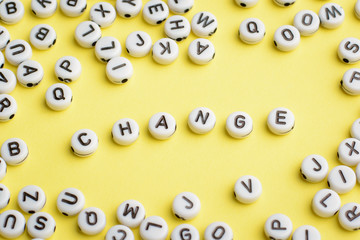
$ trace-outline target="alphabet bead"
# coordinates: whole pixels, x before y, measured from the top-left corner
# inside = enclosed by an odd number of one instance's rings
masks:
[[[119,144],[120,145],[129,145],[136,141],[139,136],[140,132],[139,131],[139,127],[135,120],[128,118],[124,118],[119,120],[113,125],[112,132],[112,137],[115,143]]]
[[[0,122],[5,122],[10,120],[13,119],[17,111],[17,104],[15,99],[11,96],[7,94],[0,94]]]
[[[0,209],[4,209],[9,203],[10,201],[10,193],[9,189],[5,186],[6,185],[0,184]],[[2,167],[2,163],[1,163],[2,161],[4,163],[3,159],[0,163],[0,167]],[[0,170],[2,170],[1,168]]]
[[[0,157],[0,181],[6,176],[7,170],[7,165],[5,161],[5,160]],[[1,206],[0,208],[1,210]]]
[[[130,33],[126,39],[125,45],[126,49],[130,56],[135,57],[143,57],[147,55],[150,51],[152,46],[152,41],[150,35],[145,32],[141,31],[136,31],[131,33]]]
[[[133,232],[127,227],[123,225],[117,225],[112,227],[111,227],[106,234],[105,239],[106,240],[122,239],[123,240],[135,240]]]
[[[56,227],[56,223],[53,217],[49,214],[45,212],[38,212],[30,216],[27,223],[27,231],[30,236],[34,238],[38,238],[45,239],[49,238],[54,234]]]
[[[360,19],[360,1],[358,0],[355,5],[354,12],[355,12],[355,16],[359,19]]]
[[[142,5],[142,0],[117,0],[116,3],[116,8],[118,15],[124,18],[132,18],[136,16],[140,13]]]
[[[180,219],[185,220],[190,220],[196,217],[200,211],[201,207],[201,204],[199,199],[194,193],[188,192],[182,192],[175,197],[172,204],[172,210],[175,216]]]
[[[4,26],[0,26],[0,51],[4,50],[9,42],[10,42],[10,34],[9,32]]]
[[[177,127],[176,125],[176,121],[173,116],[168,113],[162,112],[160,112],[155,114],[149,119],[148,129],[151,135],[155,138],[159,140],[164,140],[170,138],[175,132]]]
[[[238,111],[229,115],[226,121],[226,129],[229,135],[234,138],[241,139],[247,137],[253,130],[253,121],[251,117],[247,113],[239,111]]]
[[[5,238],[16,238],[22,235],[25,229],[26,225],[26,221],[24,217],[19,211],[15,210],[9,210],[2,212],[0,215],[0,235]]]
[[[170,239],[173,240],[180,240],[187,239],[196,240],[200,240],[200,236],[198,230],[193,226],[189,224],[181,224],[174,228],[174,229],[171,234]]]
[[[43,190],[39,187],[35,185],[30,185],[23,187],[19,192],[17,200],[20,208],[23,212],[31,214],[41,211],[45,205],[46,201],[46,196]]]
[[[359,141],[360,137],[360,118],[358,119],[356,119],[353,123],[351,127],[351,128],[350,132],[352,137],[358,139]],[[360,72],[359,73],[360,75]]]
[[[57,1],[55,0],[48,0],[44,1],[32,0],[31,3],[31,8],[34,15],[40,18],[48,18],[52,16],[56,11],[57,7]]]
[[[343,140],[339,145],[337,153],[339,161],[344,164],[348,166],[354,166],[360,163],[360,141],[355,138],[346,138],[348,139]]]
[[[169,38],[163,38],[159,40],[153,45],[152,54],[154,61],[160,64],[165,65],[171,64],[171,63],[175,61],[178,56],[179,52],[179,49],[177,43],[173,40]]]
[[[322,26],[328,29],[334,29],[340,26],[343,22],[345,17],[345,13],[342,7],[339,5],[335,3],[326,3],[320,8],[319,13],[320,22]]]
[[[150,24],[153,25],[161,24],[164,20],[165,21],[169,14],[169,9],[166,3],[160,0],[149,0],[144,6],[142,14],[145,21]]]
[[[99,25],[91,21],[85,21],[83,22],[82,22],[76,27],[75,32],[75,38],[78,44],[83,47],[86,48],[90,48],[94,47],[97,41],[101,38],[102,34]]]
[[[103,37],[98,41],[97,42],[95,46],[95,54],[97,58],[98,59],[103,62],[107,62],[111,59],[115,57],[119,57],[122,51],[120,42],[115,38],[110,36],[105,36],[107,37]]]
[[[318,31],[320,24],[320,20],[317,14],[314,12],[310,10],[300,10],[295,16],[293,21],[293,25],[298,29],[302,37],[303,36],[308,36],[312,35],[316,32]]]
[[[60,8],[64,15],[68,16],[69,17],[77,17],[83,14],[87,7],[87,1],[85,0],[60,0]]]
[[[198,38],[191,42],[188,49],[188,55],[192,62],[199,65],[203,65],[207,64],[214,59],[215,55],[215,49],[213,45],[209,40],[202,38]]]
[[[57,61],[55,65],[55,74],[57,78],[61,81],[66,83],[70,83],[77,80],[80,77],[82,69],[80,61],[74,57],[70,56],[64,56]]]
[[[11,70],[7,69],[0,69],[0,94],[3,94],[10,93],[15,89],[17,80],[15,75]]]
[[[245,8],[249,8],[253,7],[257,4],[258,0],[235,0],[235,1],[237,5],[242,7]]]
[[[142,221],[142,222],[140,226],[140,235],[143,240],[165,240],[168,234],[168,227],[166,221],[162,218],[158,216],[151,216]]]
[[[294,232],[293,237],[292,235],[292,240],[304,240],[308,239],[315,240],[321,240],[321,236],[319,231],[314,227],[310,225],[305,225],[298,227]]]
[[[272,215],[266,220],[264,230],[267,237],[267,238],[272,239],[285,240],[289,238],[292,232],[293,226],[291,221],[290,218],[283,214],[276,214]]]
[[[133,67],[130,61],[127,59],[123,57],[114,57],[107,63],[106,68],[106,73],[107,77],[112,83],[119,84],[123,84],[129,81],[133,74]]]
[[[205,107],[200,107],[195,109],[189,114],[188,119],[188,125],[191,130],[195,133],[200,134],[205,134],[211,131],[215,126],[216,122],[216,118],[214,113],[209,109]]]
[[[204,239],[206,240],[232,240],[233,238],[233,232],[229,225],[224,222],[214,222],[207,226],[206,230],[205,228]]]
[[[339,210],[341,205],[341,201],[339,195],[334,191],[330,189],[322,189],[317,192],[314,197],[312,201],[312,208],[315,214],[321,217],[326,218],[334,216],[338,211]]]
[[[114,22],[116,17],[116,13],[115,9],[110,3],[106,2],[99,2],[94,4],[90,10],[90,20],[98,24],[101,28],[105,28],[110,26]]]
[[[0,18],[4,23],[9,24],[14,24],[18,22],[23,18],[24,14],[24,7],[21,1],[19,0],[4,0],[0,6]]]
[[[32,56],[32,49],[31,47],[26,41],[17,39],[19,40],[14,40],[12,41],[8,44],[7,45],[5,49],[5,56],[8,62],[12,65],[17,66],[24,61],[30,59]]]
[[[264,37],[266,33],[264,24],[260,19],[254,18],[247,18],[240,24],[239,31],[239,37],[244,43],[249,44],[256,44],[260,42]]]
[[[179,42],[186,39],[189,35],[191,31],[191,27],[189,21],[184,17],[180,15],[174,15],[167,19],[164,26],[165,35],[169,38],[170,38]]]
[[[358,182],[360,183],[360,165],[359,163],[356,167],[355,171],[356,177]]]
[[[79,213],[78,218],[78,224],[80,231],[87,235],[95,235],[100,233],[105,228],[106,222],[106,217],[104,213],[101,209],[94,207],[90,207],[85,209],[84,209]]]
[[[117,218],[120,223],[126,226],[131,228],[135,228],[138,227],[145,218],[145,209],[143,205],[139,202],[135,200],[127,200],[122,203],[121,203],[117,209]]]
[[[338,220],[341,226],[345,229],[349,231],[355,231],[360,229],[360,204],[353,202],[349,202],[351,203],[344,204],[340,209],[338,216]]]
[[[303,179],[309,182],[313,183],[317,183],[322,181],[326,176],[328,172],[328,164],[326,159],[319,155],[313,154],[304,158],[301,165],[300,172]]]
[[[4,67],[5,63],[5,59],[3,54],[4,53],[0,52],[0,69]]]
[[[275,2],[278,6],[283,7],[287,7],[293,5],[295,2],[295,0],[274,0],[274,4]]]
[[[196,14],[195,14],[191,21],[191,27],[192,31],[196,36],[204,38],[211,36],[216,32],[218,24],[216,18],[212,13],[208,12],[200,12]]]
[[[344,73],[344,74],[341,81],[340,82],[341,86],[345,93],[349,94],[350,95],[359,95],[360,93],[360,69],[358,68],[352,68],[348,70]]]
[[[16,138],[12,138],[8,139],[2,144],[0,152],[1,152],[1,156],[5,161],[7,165],[13,165],[11,166],[22,164],[27,158],[29,154],[29,152],[28,148],[26,144],[22,139]]]
[[[234,188],[234,195],[236,199],[240,202],[245,204],[249,204],[254,202],[261,196],[262,192],[262,187],[261,182],[255,177],[250,175],[246,175],[241,177],[236,181]]]
[[[70,105],[73,99],[71,88],[66,85],[61,83],[57,83],[50,86],[47,90],[45,96],[47,106],[51,109],[57,111],[61,111],[67,109]]]
[[[58,209],[63,215],[68,216],[73,216],[77,214],[84,208],[85,202],[85,198],[82,192],[79,190],[75,188],[69,188],[65,189],[58,195],[57,200],[57,207]]]
[[[99,141],[97,136],[95,132],[89,129],[81,129],[74,133],[74,134],[71,139],[71,149],[75,155],[79,156],[80,157],[87,157],[93,154],[97,150]]]
[[[30,41],[31,43],[36,49],[41,50],[45,50],[49,49],[56,43],[57,37],[55,30],[50,25],[44,24],[39,24],[35,26],[31,29],[30,36]]]
[[[356,183],[356,176],[353,170],[349,167],[344,165],[340,165],[333,168],[330,172],[327,179],[328,185],[331,189],[335,191],[339,194],[344,194],[352,190]]]
[[[194,4],[194,0],[184,0],[180,1],[174,0],[168,0],[167,3],[170,10],[172,12],[175,14],[182,14],[186,13],[191,10]]]
[[[279,135],[283,135],[288,133],[294,128],[295,120],[294,114],[288,109],[281,107],[272,110],[268,116],[267,121],[267,123],[269,130],[275,134]]]
[[[285,25],[280,27],[275,31],[274,38],[274,44],[276,48],[282,51],[291,51],[293,50],[299,45],[300,41],[300,33],[296,27],[289,25]]]
[[[26,60],[19,65],[17,69],[17,78],[19,83],[23,86],[29,88],[37,86],[42,80],[44,76],[44,72],[43,68],[39,62],[32,60]]]
[[[338,47],[338,56],[341,61],[345,63],[352,64],[353,64],[359,61],[360,59],[360,40],[356,38],[350,37],[352,38],[346,38],[340,42],[339,46]]]

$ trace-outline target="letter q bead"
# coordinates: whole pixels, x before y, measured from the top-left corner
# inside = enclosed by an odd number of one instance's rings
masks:
[[[193,40],[190,44],[188,48],[188,55],[191,61],[196,64],[200,65],[204,65],[207,64],[214,59],[215,55],[215,50],[214,45],[208,40],[203,38],[200,38]]]
[[[285,240],[289,238],[292,232],[293,226],[291,221],[290,218],[283,214],[276,214],[272,215],[266,220],[264,228],[265,234],[269,240],[270,239]]]
[[[300,33],[298,29],[293,26],[289,25],[285,25],[280,27],[275,31],[274,38],[274,44],[276,48],[280,50],[285,52],[294,50],[299,44],[300,42]]]
[[[293,113],[288,109],[281,107],[272,110],[268,116],[267,121],[267,123],[269,130],[275,134],[280,135],[284,135],[288,133],[294,128],[295,122],[295,118]]]
[[[344,74],[341,81],[340,82],[342,88],[344,92],[350,95],[360,95],[360,69],[358,68],[352,68],[348,70],[347,70]]]
[[[71,139],[71,149],[74,154],[80,157],[87,157],[93,154],[97,150],[99,141],[97,136],[95,132],[89,129],[81,129],[74,133],[74,134]]]
[[[242,21],[240,25],[238,35],[239,33],[239,37],[244,43],[249,44],[256,44],[260,42],[264,37],[266,33],[264,24],[260,19],[254,18],[248,18],[243,21]]]
[[[350,37],[351,38],[346,38],[340,42],[339,46],[338,47],[338,56],[341,61],[345,63],[352,64],[353,64],[359,61],[360,59],[360,40],[356,38]]]
[[[47,89],[45,96],[46,103],[50,109],[51,109],[55,111],[62,111],[68,108],[70,105],[73,99],[72,91],[71,88],[66,85],[61,83],[56,83],[58,84],[54,84]]]
[[[13,166],[22,164],[27,158],[29,154],[29,152],[28,148],[26,144],[22,139],[16,138],[12,138],[8,139],[2,144],[0,152],[1,152],[1,156],[5,161],[7,165],[11,165]]]
[[[246,137],[250,135],[250,134],[253,130],[253,121],[249,114],[239,111],[233,113],[229,115],[226,121],[226,129],[229,135],[234,138],[241,139]]]
[[[139,131],[139,127],[135,120],[128,118],[124,118],[119,120],[113,125],[112,132],[112,137],[115,143],[119,144],[120,145],[129,145],[136,141],[140,133]]]

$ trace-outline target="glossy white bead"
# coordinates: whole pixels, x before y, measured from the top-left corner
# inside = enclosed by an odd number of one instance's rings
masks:
[[[340,209],[338,216],[338,220],[341,226],[345,229],[349,231],[355,231],[360,229],[360,204],[353,202],[349,202],[351,203],[344,204]]]
[[[9,204],[10,200],[10,193],[9,189],[5,186],[6,185],[0,184],[0,210],[3,209]],[[0,168],[1,168],[3,164],[1,162],[5,163],[4,162],[3,159],[0,163]]]
[[[64,15],[65,15],[69,17],[77,17],[83,14],[87,7],[87,1],[85,0],[60,0],[60,5],[59,3],[60,8]]]
[[[274,38],[274,43],[276,48],[280,50],[285,52],[294,50],[299,44],[300,42],[300,33],[296,27],[289,25],[285,25],[280,27],[275,31]]]
[[[313,154],[304,158],[301,165],[300,172],[303,178],[307,181],[312,183],[316,183],[322,181],[326,176],[328,172],[328,164],[326,159],[319,155]]]
[[[356,38],[352,37],[348,38],[346,38],[340,42],[337,53],[340,60],[345,63],[352,64],[353,64],[359,61],[360,59],[360,40]]]
[[[45,98],[47,106],[53,110],[58,111],[62,111],[68,108],[72,102],[73,98],[72,92],[71,88],[66,85],[61,83],[57,83],[50,86],[47,90],[45,96]]]
[[[23,163],[27,158],[29,154],[29,152],[28,148],[26,144],[22,139],[16,138],[12,138],[8,139],[2,144],[1,149],[1,156],[5,161],[8,165],[18,165]]]
[[[290,218],[283,214],[275,214],[273,215],[272,215],[266,220],[264,228],[265,234],[269,239],[285,240],[289,238],[292,232],[293,226],[291,221]]]
[[[356,183],[356,176],[353,170],[349,167],[344,165],[340,165],[333,168],[330,172],[327,179],[328,185],[330,188],[340,194],[344,194],[352,190]]]
[[[232,240],[233,238],[233,232],[229,225],[224,222],[214,222],[212,223],[206,227],[204,234],[204,239],[207,240]]]
[[[119,57],[121,53],[122,50],[120,42],[115,38],[110,36],[105,36],[107,37],[103,37],[99,40],[97,42],[95,46],[95,54],[97,58],[98,59],[103,62],[107,62],[111,59],[115,57]]]
[[[147,55],[150,51],[152,46],[152,41],[150,35],[145,32],[141,31],[136,31],[131,33],[130,33],[126,39],[125,45],[127,51],[130,56],[135,57],[143,57]]]
[[[204,107],[200,107],[195,109],[189,114],[188,119],[188,125],[191,130],[195,133],[200,134],[205,134],[209,132],[215,127],[216,121],[216,117],[213,111],[208,108]]]
[[[127,58],[121,57],[114,57],[107,63],[106,68],[106,73],[107,77],[112,83],[119,84],[123,84],[129,81],[131,77],[132,77],[134,72],[133,67],[131,63]]]
[[[283,107],[279,107],[272,110],[269,114],[267,119],[267,123],[269,130],[275,134],[279,135],[283,135],[288,133],[292,130],[293,130],[295,123],[295,118],[293,113],[288,109]]]
[[[334,191],[330,189],[322,189],[317,192],[314,197],[312,201],[312,208],[315,214],[321,217],[326,218],[334,216],[338,211],[339,210],[341,205],[341,201],[339,195]]]
[[[194,40],[193,40],[190,44],[188,48],[188,55],[192,62],[199,65],[203,65],[207,64],[214,59],[215,55],[215,49],[213,45],[209,40],[203,38],[199,38]]]
[[[173,40],[169,38],[163,38],[154,43],[152,51],[152,55],[155,62],[160,63],[158,64],[166,65],[170,64],[176,60],[179,54],[179,49],[177,43]]]
[[[5,160],[0,157],[0,181],[3,180],[6,175],[7,171],[7,165],[5,161]]]
[[[255,6],[258,2],[258,0],[235,0],[235,3],[239,6],[240,6],[244,8],[250,8]]]
[[[81,129],[74,133],[74,134],[71,139],[71,149],[75,155],[79,156],[80,157],[87,157],[93,154],[97,150],[99,141],[97,136],[95,132],[89,129]]]
[[[193,226],[189,224],[182,224],[177,226],[176,226],[172,232],[170,238],[172,240],[182,240],[186,239],[193,240],[200,240],[200,236],[198,230]]]
[[[170,138],[175,132],[177,127],[175,118],[171,115],[168,113],[162,112],[160,112],[155,114],[149,119],[148,129],[151,135],[155,138],[159,140],[164,140]]]
[[[144,240],[165,240],[168,234],[168,227],[166,221],[162,218],[158,216],[151,216],[149,217],[148,217],[144,220],[142,222],[139,229],[141,238]]]
[[[56,223],[53,217],[49,214],[45,212],[38,212],[32,215],[31,215],[27,222],[27,231],[30,236],[34,238],[46,239],[51,237],[54,233],[56,229]]]
[[[180,219],[185,220],[190,220],[196,217],[199,213],[201,208],[201,204],[199,199],[194,193],[188,192],[182,192],[175,197],[172,204],[172,210],[175,216]]]
[[[14,24],[18,22],[23,18],[24,14],[24,7],[23,3],[19,0],[4,0],[0,5],[0,18],[4,23],[9,24]]]
[[[354,166],[360,163],[360,142],[358,139],[354,138],[347,138],[340,143],[337,152],[338,158],[340,162],[348,166]]]
[[[239,111],[235,112],[234,112],[229,115],[226,121],[226,129],[229,135],[234,138],[241,139],[246,137],[250,135],[250,134],[253,130],[253,121],[251,117],[247,113]]]
[[[55,0],[32,0],[31,3],[31,8],[34,15],[40,18],[47,18],[51,16],[56,12],[57,6],[57,1]]]
[[[19,211],[15,210],[9,210],[2,212],[0,215],[0,235],[5,238],[16,238],[22,235],[25,229],[26,225],[26,221],[24,217]]]
[[[355,15],[359,20],[360,18],[360,0],[357,0],[357,1],[354,8]]]
[[[360,140],[360,118],[358,119],[356,119],[353,123],[351,127],[350,133],[352,137],[357,139]],[[360,69],[358,70],[360,71]],[[360,74],[360,72],[358,73]]]
[[[138,227],[145,218],[145,209],[143,205],[139,202],[135,200],[127,200],[123,202],[122,202],[117,209],[117,213],[116,213],[118,221],[122,224],[126,226],[131,228],[135,228]]]
[[[36,49],[41,50],[47,50],[51,48],[55,44],[57,39],[57,35],[54,29],[54,28],[49,25],[45,24],[39,24],[35,26],[31,29],[30,36],[30,41],[31,43]]]
[[[262,186],[260,180],[255,177],[250,175],[246,175],[241,177],[236,181],[234,188],[234,195],[236,199],[240,202],[245,204],[249,204],[255,202],[261,196],[262,192]]]
[[[191,27],[189,21],[184,17],[180,15],[175,15],[168,18],[165,23],[164,28],[165,35],[169,38],[170,38],[179,42],[186,39],[189,35],[191,31]]]
[[[358,182],[360,183],[360,165],[359,163],[356,167],[355,171],[356,177]]]
[[[135,240],[133,232],[126,226],[122,225],[115,225],[109,229],[105,236],[105,240],[112,240],[116,239],[127,240]]]
[[[217,19],[216,18],[212,13],[208,12],[200,12],[196,14],[192,17],[191,23],[191,27],[192,31],[196,36],[204,38],[208,37],[212,35],[216,32],[218,25]]]
[[[10,42],[10,34],[9,32],[4,26],[0,26],[0,51],[4,50],[9,42]]]
[[[114,21],[115,21],[116,17],[116,13],[115,9],[110,3],[106,2],[99,2],[94,4],[90,10],[90,20],[98,24],[101,28],[105,28],[111,26]]]
[[[46,201],[46,196],[44,192],[39,186],[33,185],[29,185],[24,187],[19,191],[17,201],[20,208],[23,212],[31,214],[41,211],[45,205]]]
[[[186,13],[191,10],[194,4],[194,0],[180,0],[182,1],[174,0],[168,0],[167,3],[168,6],[171,12],[172,12],[175,14],[182,14]]]
[[[166,3],[160,0],[149,0],[144,6],[142,13],[144,20],[148,23],[152,25],[155,25],[160,24],[164,21],[165,21],[169,14],[169,9]]]
[[[57,208],[63,215],[68,216],[72,216],[76,215],[84,208],[85,202],[85,198],[82,192],[79,190],[75,188],[68,188],[66,189],[65,189],[58,195],[57,200]]]
[[[358,68],[352,68],[348,70],[344,73],[344,74],[341,81],[340,82],[341,86],[345,93],[349,94],[350,95],[359,95],[360,93],[360,69]]]
[[[142,5],[142,0],[117,0],[116,3],[116,10],[119,16],[123,17],[124,18],[132,18],[136,16],[140,13]]]
[[[292,240],[321,240],[321,236],[319,231],[314,227],[310,225],[302,225],[295,230],[292,237]]]
[[[300,10],[295,16],[293,21],[293,25],[298,29],[302,37],[303,36],[308,36],[312,35],[316,32],[317,32],[320,26],[320,20],[317,14],[314,12],[310,10]]]
[[[37,86],[42,80],[44,76],[44,71],[42,66],[39,62],[32,60],[26,60],[19,65],[17,69],[17,78],[19,83],[23,86],[29,88]]]
[[[30,59],[32,56],[32,49],[28,42],[18,39],[12,41],[8,44],[7,45],[5,49],[5,56],[7,61],[12,65],[17,66],[24,61]]]
[[[82,47],[86,48],[90,48],[94,47],[97,41],[101,38],[102,34],[101,30],[99,26],[99,25],[94,22],[90,21],[85,21],[78,24],[78,25],[75,30],[75,38],[78,44]]]
[[[318,14],[320,19],[320,22],[322,26],[328,29],[334,29],[340,26],[343,22],[345,18],[345,13],[343,8],[339,5],[335,3],[325,3],[320,9]]]
[[[7,69],[0,69],[0,94],[5,94],[10,93],[15,89],[17,80],[15,75],[11,70]]]
[[[295,2],[295,0],[274,0],[274,4],[275,3],[279,6],[283,7],[287,7],[293,5]]]
[[[82,70],[81,64],[79,60],[76,58],[72,56],[65,56],[57,60],[57,61],[55,65],[55,74],[58,79],[63,82],[68,83],[75,81],[80,77]]]
[[[260,19],[256,18],[248,18],[241,22],[238,33],[240,38],[244,43],[249,44],[256,44],[260,42],[264,37],[266,33],[265,25],[264,24]]]
[[[136,141],[139,136],[140,132],[139,131],[139,127],[136,121],[132,119],[128,118],[124,118],[119,120],[113,125],[112,132],[112,137],[114,141],[115,142],[120,145],[129,145]]]
[[[106,217],[104,213],[101,209],[94,207],[91,207],[84,209],[79,213],[78,218],[78,224],[79,228],[84,234],[89,235],[95,235],[100,233],[105,228],[106,222]]]
[[[7,94],[0,94],[0,122],[5,122],[10,120],[13,119],[17,111],[17,104],[15,99],[11,96]]]

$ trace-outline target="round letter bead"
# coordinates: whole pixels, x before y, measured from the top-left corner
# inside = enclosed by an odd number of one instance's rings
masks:
[[[346,38],[340,42],[339,46],[338,47],[338,56],[341,61],[345,63],[352,64],[353,64],[359,61],[360,59],[360,40],[356,38],[350,37],[352,38]]]
[[[46,50],[51,48],[56,42],[57,36],[55,31],[50,25],[44,24],[39,24],[35,26],[31,29],[30,36],[30,41],[31,43],[36,49],[41,50]]]
[[[264,24],[260,19],[254,18],[247,18],[240,24],[239,31],[239,37],[244,43],[249,44],[256,44],[260,42],[264,37],[266,33]]]
[[[5,160],[0,157],[0,181],[6,176],[7,170],[7,165],[5,161]]]
[[[54,84],[47,89],[45,97],[47,106],[53,110],[57,111],[61,111],[67,109],[70,105],[73,99],[71,88],[66,85],[61,83],[56,83],[58,84]]]
[[[68,216],[73,216],[79,213],[83,208],[85,204],[85,198],[82,192],[79,190],[75,188],[67,188],[60,193],[57,198],[57,207],[58,209],[63,215]]]
[[[360,183],[360,165],[359,163],[356,167],[355,171],[356,177],[358,182]]]
[[[317,14],[314,12],[310,10],[303,10],[298,12],[295,16],[293,21],[293,25],[297,28],[302,36],[308,36],[312,35],[316,32],[318,31],[320,24],[320,20]]]
[[[31,3],[31,7],[33,14],[40,18],[47,18],[51,16],[56,12],[57,6],[57,1],[55,0],[48,0],[42,1],[36,0],[32,0]]]
[[[352,190],[356,183],[356,176],[354,172],[350,167],[342,165],[339,166],[335,167],[330,171],[330,172],[327,179],[328,185],[331,189],[335,191],[339,194],[344,194]]]
[[[113,58],[107,63],[106,68],[106,73],[107,77],[112,83],[119,84],[123,84],[129,81],[133,74],[133,67],[130,61],[127,59],[123,57],[116,57],[114,58]]]
[[[133,232],[127,227],[123,225],[117,225],[112,227],[111,227],[106,234],[105,239],[106,240],[112,240],[116,239],[127,240],[135,240]]]
[[[61,10],[64,14],[65,15],[69,17],[77,17],[83,14],[83,13],[87,7],[87,3],[86,0],[60,0],[60,8]]]
[[[360,141],[355,138],[346,138],[348,139],[343,140],[339,145],[337,153],[339,161],[344,164],[348,166],[354,166],[360,163]]]
[[[78,224],[79,228],[84,234],[89,235],[95,235],[101,232],[105,228],[106,222],[106,217],[104,213],[101,209],[94,207],[91,207],[84,209],[79,213],[78,218]]]
[[[107,62],[111,59],[115,57],[119,57],[122,51],[120,42],[115,38],[110,36],[105,36],[107,37],[103,37],[98,41],[97,42],[95,46],[95,54],[98,59],[103,62]]]
[[[228,133],[231,137],[240,139],[243,138],[247,137],[253,130],[253,121],[252,119],[248,114],[244,112],[239,111],[233,113],[229,115],[226,121],[226,129]]]
[[[2,212],[0,215],[0,235],[5,238],[16,238],[22,235],[25,229],[26,225],[26,221],[24,217],[19,211],[13,210],[9,210]]]
[[[195,133],[200,134],[204,134],[210,132],[215,126],[216,122],[216,118],[214,113],[209,109],[205,107],[200,107],[195,109],[189,114],[188,119],[188,125],[191,130]]]
[[[10,35],[9,31],[5,28],[6,27],[0,26],[0,51],[4,50],[9,42],[10,42]]]
[[[28,42],[18,39],[12,41],[8,44],[7,45],[5,49],[5,56],[7,61],[12,65],[17,66],[22,62],[31,58],[32,56],[32,49]],[[2,3],[0,6],[3,5]]]
[[[360,229],[360,204],[352,202],[346,204],[341,207],[338,215],[338,219],[341,226],[345,229],[349,231],[355,231]]]
[[[283,7],[287,7],[293,5],[295,2],[295,0],[274,0],[275,3],[279,6]]]
[[[254,202],[261,196],[262,192],[262,187],[261,182],[255,177],[250,175],[246,175],[241,177],[236,181],[234,189],[234,194],[236,199],[240,202],[245,204],[249,204]]]
[[[176,0],[168,0],[167,3],[170,10],[172,12],[175,14],[182,14],[186,13],[191,10],[194,4],[194,0],[184,0],[180,1]]]
[[[124,118],[119,120],[113,125],[112,132],[112,137],[114,141],[115,142],[120,145],[129,145],[136,141],[140,133],[139,131],[139,127],[135,120],[127,118]]]
[[[245,8],[249,8],[253,7],[257,4],[258,0],[235,0],[235,1],[237,5]]]
[[[9,204],[10,200],[10,193],[9,189],[5,186],[6,185],[0,184],[0,209],[3,209]],[[0,167],[3,167],[1,166],[2,164],[0,163]],[[2,162],[4,162],[3,159]]]
[[[326,176],[328,172],[328,165],[327,160],[323,157],[322,156],[313,154],[313,155],[306,156],[302,162],[300,170],[301,176],[307,181],[313,183],[317,183],[323,180]]]
[[[183,240],[187,239],[192,240],[200,240],[200,236],[198,230],[193,226],[189,224],[181,224],[174,228],[174,229],[171,234],[170,239],[173,240]]]
[[[4,53],[0,52],[0,69],[4,67],[5,63],[5,59],[3,54]]]
[[[85,48],[90,48],[94,47],[97,41],[101,38],[102,34],[99,25],[94,22],[90,21],[85,21],[83,22],[82,22],[76,27],[75,32],[75,38],[79,45]]]
[[[116,13],[115,9],[110,3],[106,2],[99,2],[94,4],[90,10],[90,20],[98,24],[101,28],[105,28],[108,27],[115,21],[116,17]]]
[[[212,13],[208,12],[200,12],[196,14],[195,14],[191,21],[191,29],[194,34],[199,37],[208,37],[212,35],[216,32],[218,24],[216,18]]]
[[[28,185],[21,189],[18,195],[18,204],[21,210],[25,212],[26,213],[33,214],[33,213],[41,211],[45,205],[46,201],[46,196],[43,190],[39,187],[35,185]]]
[[[55,67],[55,74],[58,79],[63,82],[68,83],[72,82],[76,80],[80,77],[82,69],[80,61],[74,57],[70,56],[66,56],[61,58],[56,62]]]
[[[1,149],[1,156],[5,161],[7,165],[18,165],[24,162],[27,158],[29,154],[29,151],[27,146],[25,142],[22,140],[18,138],[12,138],[8,139],[2,144]]]
[[[184,192],[179,194],[174,198],[172,205],[172,210],[175,216],[180,219],[185,220],[190,220],[196,217],[198,214],[201,208],[201,204],[199,199],[194,193],[188,192]]]
[[[153,45],[152,54],[154,61],[160,64],[165,65],[169,64],[175,61],[178,56],[179,52],[178,46],[176,42],[173,40],[169,38],[163,38],[159,40]]]
[[[140,226],[140,235],[143,240],[165,240],[168,234],[168,227],[166,221],[162,218],[158,216],[151,216],[142,221],[142,222]]]
[[[164,140],[170,138],[175,132],[177,127],[176,125],[176,121],[174,117],[168,113],[162,112],[160,112],[155,114],[151,117],[149,121],[148,128],[149,131],[153,137],[159,140]]]
[[[213,45],[209,40],[203,38],[199,38],[194,40],[190,43],[188,50],[188,55],[192,62],[199,65],[203,65],[207,64],[212,60],[214,59],[215,55],[215,49]]]
[[[19,65],[17,69],[17,78],[19,82],[22,86],[30,88],[33,87],[37,86],[42,80],[44,76],[44,71],[40,63],[36,61],[32,60],[26,60]]]
[[[224,222],[214,222],[207,226],[206,230],[205,228],[204,239],[206,240],[232,240],[233,238],[233,232],[229,225]]]
[[[285,25],[280,27],[275,31],[274,38],[274,43],[276,48],[282,51],[291,51],[293,50],[299,45],[300,41],[300,33],[296,27],[289,25]]]
[[[127,200],[122,203],[121,203],[117,209],[117,218],[120,223],[126,226],[131,228],[135,228],[138,227],[145,218],[145,209],[141,203],[135,200]]]
[[[15,89],[17,80],[16,79],[15,75],[11,70],[7,69],[0,69],[0,94],[4,94],[12,92]]]
[[[49,214],[45,212],[38,212],[32,215],[31,215],[27,222],[27,231],[30,236],[34,238],[38,238],[45,239],[49,238],[54,234],[56,227],[56,223],[53,217]]]
[[[127,1],[121,0],[117,0],[116,3],[116,8],[118,15],[124,18],[132,18],[136,16],[140,13],[142,5],[142,0],[133,0]]]
[[[131,33],[130,33],[126,39],[125,45],[126,49],[130,56],[135,57],[143,57],[147,55],[150,51],[152,46],[152,41],[150,35],[145,32],[141,31],[136,31]]]
[[[4,23],[9,24],[14,24],[18,22],[23,18],[24,14],[24,7],[21,1],[19,0],[4,0],[0,5],[0,18]]]
[[[322,26],[328,29],[334,29],[340,26],[343,22],[345,17],[345,13],[342,7],[339,5],[335,3],[326,3],[320,8],[319,13],[320,22]]]
[[[351,127],[351,131],[350,132],[352,137],[358,139],[359,141],[360,137],[360,118],[358,119],[356,119],[353,123]]]
[[[169,14],[169,9],[166,3],[160,0],[149,0],[144,6],[142,14],[145,21],[150,24],[153,25],[161,24],[164,20],[165,21]]]
[[[345,93],[349,94],[350,95],[359,95],[360,93],[360,69],[358,68],[352,68],[348,70],[344,73],[344,74],[341,81],[340,82],[341,86]]]
[[[179,42],[186,39],[189,35],[191,31],[191,27],[189,22],[185,17],[178,15],[174,15],[167,19],[164,26],[165,35],[170,38]]]
[[[3,122],[11,120],[15,115],[17,110],[17,104],[15,99],[11,96],[7,94],[0,94],[0,122]]]
[[[74,133],[74,134],[71,139],[71,149],[75,155],[79,156],[80,157],[87,157],[93,154],[97,149],[99,140],[95,132],[89,129],[81,129]]]
[[[355,5],[354,11],[357,18],[360,19],[360,1],[358,0],[357,1]]]
[[[293,237],[292,235],[292,240],[321,240],[321,236],[319,231],[314,227],[309,225],[305,225],[298,227],[294,232]]]
[[[266,220],[264,228],[265,234],[269,239],[285,240],[289,238],[292,232],[293,227],[290,218],[283,214],[276,214],[272,215]]]
[[[294,128],[295,120],[294,114],[288,109],[281,107],[277,108],[276,108],[270,112],[267,119],[267,123],[269,130],[275,134],[279,135],[283,135],[288,133]]]
[[[341,201],[339,195],[334,191],[330,189],[322,189],[317,192],[314,197],[312,201],[312,208],[315,214],[316,214],[321,217],[326,218],[333,216],[337,213],[340,208],[341,204]]]

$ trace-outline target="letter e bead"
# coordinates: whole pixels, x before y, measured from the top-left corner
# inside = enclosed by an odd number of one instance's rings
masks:
[[[294,114],[288,109],[281,107],[272,110],[268,116],[267,121],[267,123],[269,130],[275,134],[280,135],[284,135],[288,133],[294,128],[295,120]]]

